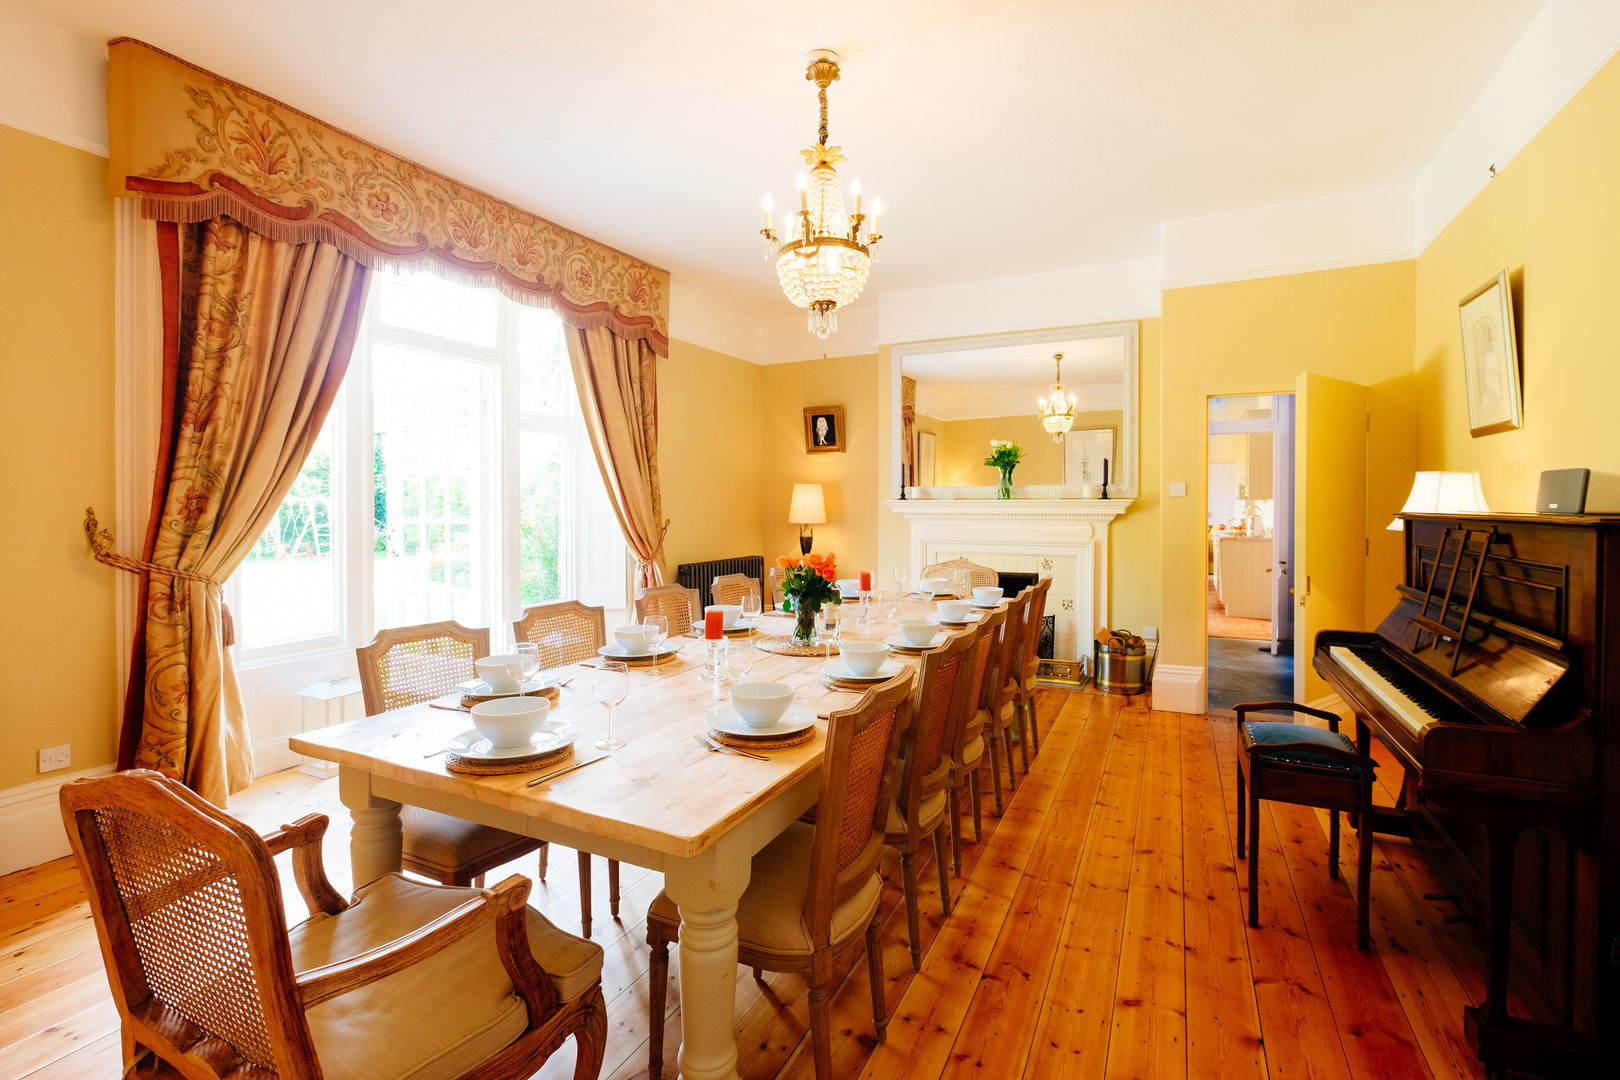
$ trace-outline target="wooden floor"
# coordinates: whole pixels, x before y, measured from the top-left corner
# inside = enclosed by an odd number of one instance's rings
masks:
[[[1261,929],[1245,926],[1246,876],[1232,849],[1234,731],[1228,719],[1148,712],[1144,701],[1045,690],[1042,750],[999,820],[987,805],[985,838],[967,846],[963,880],[953,881],[955,913],[942,920],[934,873],[921,872],[925,954],[921,973],[910,972],[897,883],[884,892],[889,1041],[876,1049],[863,967],[836,994],[832,1075],[838,1077],[1221,1078],[1444,1078],[1482,1075],[1461,1036],[1461,1009],[1482,991],[1481,953],[1473,927],[1443,925],[1442,911],[1422,897],[1439,890],[1423,861],[1405,841],[1379,839],[1372,875],[1374,952],[1354,947],[1354,839],[1346,843],[1341,881],[1329,880],[1325,863],[1325,817],[1308,810],[1267,806],[1262,816]],[[0,879],[0,1076],[46,1080],[119,1076],[116,1021],[76,871],[65,859]],[[610,1040],[603,1076],[645,1076],[647,958],[642,917],[661,879],[626,865],[622,922],[608,917],[604,863],[597,859],[595,939],[605,947]],[[769,976],[759,983],[740,971],[736,1010],[741,1076],[811,1078],[806,992],[797,977]],[[284,772],[261,781],[232,804],[242,818],[265,828],[318,808],[332,815],[327,862],[339,889],[347,889],[346,819],[332,782]],[[533,902],[564,928],[578,929],[577,883],[570,853],[553,849],[548,883],[537,884]],[[573,1050],[568,1046],[539,1075],[571,1076]],[[673,992],[666,1062],[673,1063],[681,1029]],[[512,868],[534,876],[532,859]],[[898,882],[897,859],[884,864]]]

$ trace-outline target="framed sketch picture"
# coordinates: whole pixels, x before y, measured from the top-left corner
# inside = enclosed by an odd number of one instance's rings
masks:
[[[1108,461],[1111,470],[1115,463],[1115,428],[1076,429],[1066,432],[1064,439],[1064,485],[1103,485],[1104,462]]]
[[[845,452],[844,408],[840,405],[805,407],[804,412],[806,448],[807,453]]]
[[[1471,433],[1475,437],[1521,427],[1523,421],[1519,366],[1508,273],[1504,271],[1460,301],[1460,311],[1465,381]]]
[[[936,469],[936,435],[928,432],[919,432],[917,436],[917,471],[914,486],[931,487],[937,485]]]

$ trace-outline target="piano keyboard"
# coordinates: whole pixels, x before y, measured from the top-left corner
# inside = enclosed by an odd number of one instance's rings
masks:
[[[1418,740],[1430,725],[1452,718],[1449,714],[1456,711],[1437,701],[1428,686],[1411,679],[1399,664],[1387,658],[1380,649],[1372,648],[1357,648],[1335,645],[1328,652],[1353,680],[1365,689]]]

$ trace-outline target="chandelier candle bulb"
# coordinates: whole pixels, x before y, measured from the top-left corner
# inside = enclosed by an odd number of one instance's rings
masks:
[[[855,178],[852,182],[851,189],[854,201],[854,212],[856,216],[860,216],[862,211],[862,187],[859,179]]]
[[[768,234],[772,229],[772,224],[773,201],[770,194],[766,193],[763,197],[762,203],[764,224],[764,229]]]
[[[808,179],[805,173],[801,171],[797,177],[797,186],[799,194],[801,206],[801,212],[808,212],[809,208],[808,199]]]

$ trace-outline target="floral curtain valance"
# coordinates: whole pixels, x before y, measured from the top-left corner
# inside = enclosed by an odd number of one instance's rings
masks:
[[[109,42],[110,194],[141,198],[144,216],[161,221],[194,222],[225,214],[282,243],[328,242],[368,267],[427,268],[468,284],[496,287],[515,300],[553,308],[567,325],[580,329],[607,328],[621,338],[647,341],[659,355],[668,355],[669,273],[380,149],[281,103],[131,38]]]

